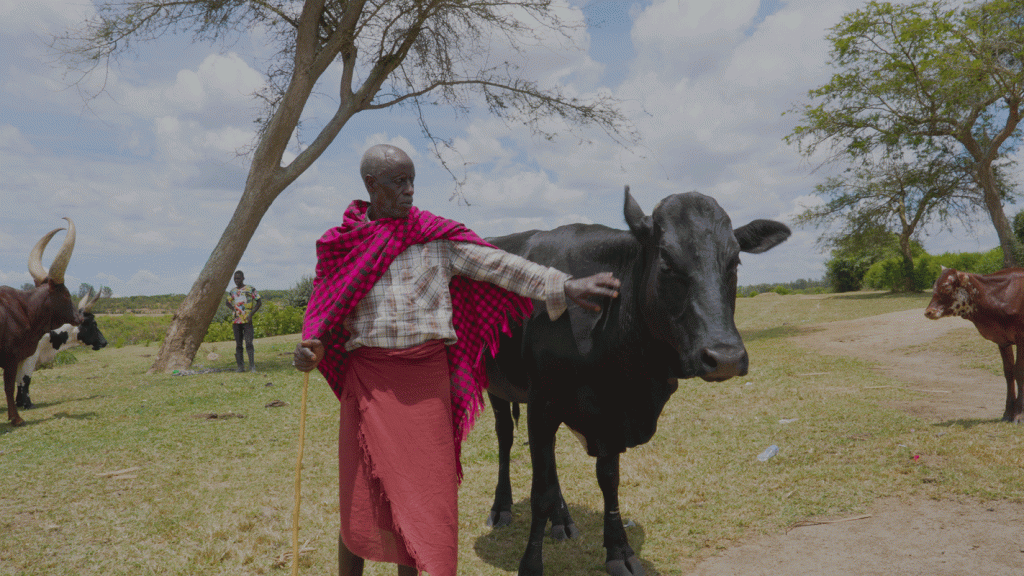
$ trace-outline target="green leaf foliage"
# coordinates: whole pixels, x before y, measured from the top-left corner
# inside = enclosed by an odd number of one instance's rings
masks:
[[[262,338],[279,335],[296,334],[301,332],[305,309],[291,306],[281,306],[271,302],[263,305],[260,310],[253,318],[253,330],[255,338]],[[229,319],[224,321],[211,323],[203,342],[211,342],[234,341],[233,322]]]

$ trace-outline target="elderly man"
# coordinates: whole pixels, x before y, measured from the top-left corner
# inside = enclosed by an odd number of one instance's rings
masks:
[[[318,264],[314,289],[307,308],[302,342],[295,347],[294,363],[301,372],[319,368],[341,402],[339,452],[341,527],[339,542],[339,571],[342,576],[362,575],[364,558],[398,564],[399,576],[425,571],[432,576],[456,576],[458,533],[457,487],[461,476],[459,449],[482,405],[482,391],[486,384],[482,355],[496,350],[498,333],[531,313],[531,299],[543,300],[552,319],[564,313],[568,300],[593,310],[600,308],[589,300],[618,296],[619,281],[609,273],[578,279],[493,248],[461,224],[413,207],[415,168],[407,153],[395,147],[381,144],[365,151],[360,169],[370,202],[355,200],[345,211],[342,225],[326,232],[317,243]]]

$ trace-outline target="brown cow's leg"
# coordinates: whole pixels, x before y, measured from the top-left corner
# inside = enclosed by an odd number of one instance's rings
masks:
[[[18,413],[15,401],[15,378],[17,371],[17,366],[4,366],[4,387],[8,410],[8,418],[12,426],[20,426],[25,423]]]
[[[1008,402],[1011,413],[1010,416],[1010,421],[1020,424],[1024,422],[1024,353],[1019,343],[1017,346],[1017,360],[1014,369],[1014,378],[1016,382],[1016,394],[1015,398],[1008,398]],[[1012,395],[1014,391],[1013,383],[1008,383],[1008,396]]]
[[[1014,358],[1012,345],[999,346],[1003,365],[1004,375],[1007,385],[1007,395],[1004,413],[1002,420],[1007,422],[1012,421],[1012,407],[1015,388],[1014,373]]]

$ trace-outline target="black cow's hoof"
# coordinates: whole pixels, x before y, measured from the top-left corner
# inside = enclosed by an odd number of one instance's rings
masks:
[[[517,573],[517,576],[543,576],[542,546],[543,542],[528,542],[527,549],[520,561]]]
[[[510,511],[496,511],[492,510],[489,515],[486,524],[489,527],[496,529],[509,526],[512,522],[512,515]]]
[[[27,393],[25,393],[23,388],[19,388],[17,393],[15,405],[16,407],[21,408],[30,409],[34,406],[31,401]]]
[[[634,555],[624,560],[615,560],[606,562],[606,570],[610,576],[645,576],[646,573],[642,565],[640,559]]]
[[[551,537],[557,541],[564,541],[570,539],[574,539],[579,537],[581,533],[575,524],[571,523],[566,525],[552,525],[551,530]]]

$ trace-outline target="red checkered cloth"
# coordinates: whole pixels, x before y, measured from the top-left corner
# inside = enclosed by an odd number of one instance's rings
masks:
[[[381,277],[397,256],[410,246],[440,240],[467,242],[492,247],[463,225],[413,207],[406,219],[386,218],[370,221],[365,217],[370,203],[356,199],[345,211],[342,225],[328,230],[317,242],[318,261],[313,291],[308,304],[303,327],[303,339],[317,338],[323,342],[327,355],[317,366],[338,397],[347,355],[344,344],[350,336],[343,324],[345,318]],[[509,333],[512,325],[520,324],[532,311],[532,301],[494,285],[454,275],[450,285],[453,314],[452,322],[458,338],[457,343],[448,347],[448,362],[452,383],[453,431],[457,452],[483,406],[483,391],[488,385],[483,354],[486,346],[492,356],[496,353],[499,331]]]

